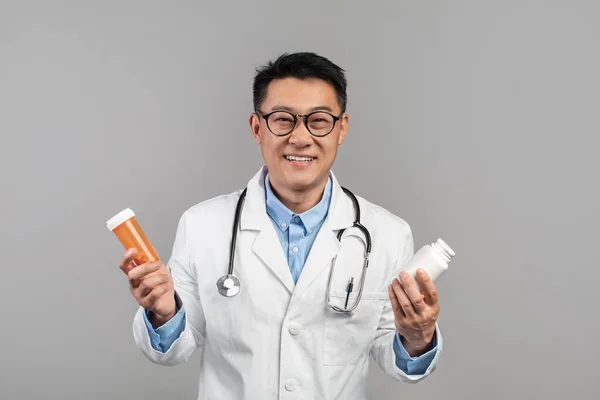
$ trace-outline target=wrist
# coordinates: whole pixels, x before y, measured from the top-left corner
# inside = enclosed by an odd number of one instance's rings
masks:
[[[148,319],[154,329],[158,328],[166,323],[176,315],[176,311],[174,308],[172,311],[166,314],[160,314],[160,315],[153,311],[148,310]]]
[[[400,334],[401,343],[408,354],[412,357],[417,357],[423,354],[432,349],[433,341],[433,333],[428,338],[424,338],[414,339],[410,340]]]
[[[158,313],[152,310],[147,310],[147,314],[148,320],[154,329],[156,329],[160,327],[172,319],[182,308],[183,304],[177,292],[174,292],[173,301],[172,306],[170,311],[166,313]]]

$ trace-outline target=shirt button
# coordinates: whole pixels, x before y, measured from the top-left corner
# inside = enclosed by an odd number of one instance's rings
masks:
[[[308,231],[309,234],[312,234],[313,230],[309,228]]]
[[[299,249],[297,246],[295,248],[294,246],[292,250],[294,253],[298,253]]]
[[[300,220],[300,219],[297,215],[294,219],[295,222],[299,222]]]
[[[296,336],[300,334],[302,330],[302,326],[296,323],[291,323],[289,327],[289,332],[294,336]]]
[[[284,221],[283,223],[282,221],[281,226],[283,228],[287,227],[287,225]]]
[[[289,379],[285,382],[285,386],[286,390],[292,392],[296,390],[298,385],[298,382],[294,379]]]

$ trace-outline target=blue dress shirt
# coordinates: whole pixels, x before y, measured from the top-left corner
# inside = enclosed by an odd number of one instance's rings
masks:
[[[295,284],[296,283],[304,266],[317,234],[325,220],[329,208],[331,197],[331,177],[328,181],[322,197],[319,203],[309,210],[299,215],[292,212],[274,195],[268,180],[269,175],[268,172],[265,181],[266,203],[266,210],[274,226],[287,260]]]
[[[265,191],[266,210],[274,226],[284,252],[288,261],[288,265],[294,281],[296,284],[318,232],[326,219],[331,199],[332,185],[331,177],[328,181],[322,198],[318,204],[309,210],[301,214],[296,214],[291,211],[273,194],[269,181],[269,174],[267,173],[264,183]],[[183,306],[178,308],[175,316],[161,327],[154,329],[148,320],[147,313],[144,313],[145,321],[150,337],[152,347],[157,351],[166,352],[183,331],[185,327],[185,311]],[[393,346],[396,357],[396,366],[409,375],[421,375],[427,370],[437,351],[437,343],[434,335],[433,349],[418,357],[411,357],[403,347],[397,331]]]

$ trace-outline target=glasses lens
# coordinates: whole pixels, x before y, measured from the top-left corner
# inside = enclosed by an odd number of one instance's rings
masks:
[[[284,135],[289,133],[294,129],[295,123],[293,115],[289,113],[285,112],[275,112],[268,117],[268,127],[274,134],[279,135]]]
[[[330,114],[324,113],[319,112],[311,115],[308,119],[308,126],[311,133],[316,136],[320,136],[328,134],[333,129],[334,123],[334,119]]]

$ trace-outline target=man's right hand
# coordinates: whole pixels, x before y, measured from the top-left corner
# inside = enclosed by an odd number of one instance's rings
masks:
[[[120,269],[128,276],[130,288],[130,291],[141,307],[148,311],[148,317],[150,322],[155,329],[159,327],[171,319],[176,313],[176,307],[174,293],[174,285],[172,277],[167,267],[160,261],[149,262],[135,267],[133,260],[136,254],[136,249],[129,249],[124,254],[120,262]]]

